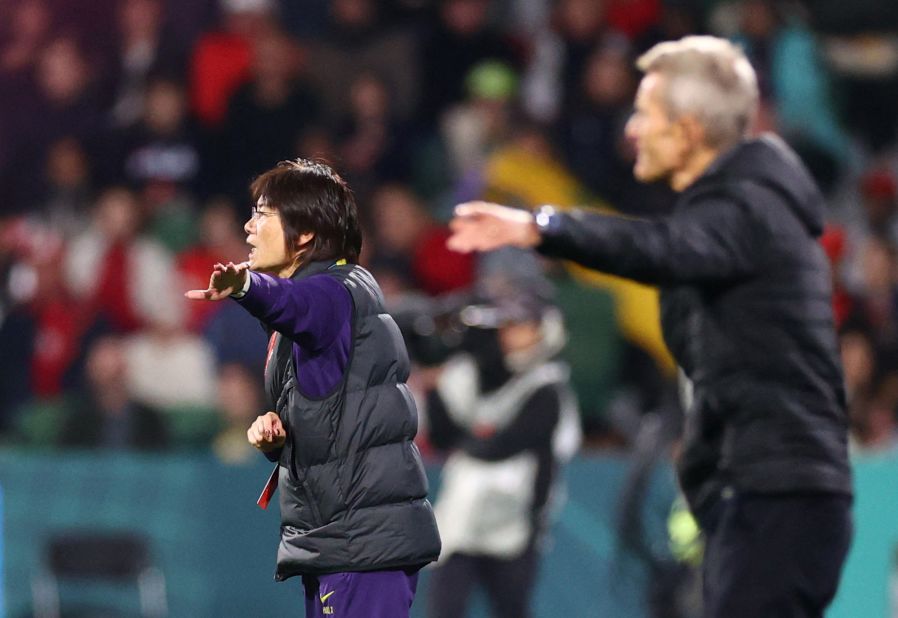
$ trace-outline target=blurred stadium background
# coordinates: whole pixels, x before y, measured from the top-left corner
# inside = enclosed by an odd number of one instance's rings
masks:
[[[598,0],[0,0],[0,616],[20,618],[67,600],[115,602],[135,613],[140,593],[153,616],[275,616],[299,613],[300,582],[273,583],[276,517],[253,504],[269,469],[245,442],[245,427],[262,409],[260,383],[265,341],[261,329],[233,303],[187,305],[180,292],[204,285],[212,262],[246,259],[242,224],[250,212],[246,185],[254,175],[287,157],[321,158],[333,164],[355,188],[366,230],[363,263],[377,275],[397,316],[450,311],[477,279],[478,263],[445,250],[446,219],[457,201],[483,197],[528,207],[546,203],[611,208],[630,215],[662,215],[670,202],[665,188],[636,185],[629,171],[632,153],[622,137],[636,83],[633,58],[657,41],[708,31],[744,44],[761,78],[763,101],[759,130],[776,130],[797,149],[827,194],[830,225],[822,241],[834,264],[835,305],[851,403],[852,443],[858,483],[856,540],[832,618],[898,617],[898,74],[898,2],[883,0]],[[544,265],[568,320],[570,360],[586,437],[582,452],[567,470],[568,500],[559,514],[537,589],[536,616],[688,617],[696,552],[677,512],[670,461],[678,419],[672,364],[660,340],[654,291],[569,267]],[[64,580],[73,569],[53,543],[103,532],[120,533],[92,563],[136,580],[90,584]],[[429,447],[424,417],[419,443],[437,488],[441,454]],[[435,348],[412,333],[413,353],[424,364]],[[414,615],[424,616],[426,571]]]

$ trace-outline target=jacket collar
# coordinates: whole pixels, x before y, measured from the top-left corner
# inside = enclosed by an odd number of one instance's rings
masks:
[[[338,259],[336,260],[327,260],[310,262],[302,265],[300,267],[290,278],[293,279],[303,279],[323,272],[335,266],[346,265],[347,261],[344,259]]]

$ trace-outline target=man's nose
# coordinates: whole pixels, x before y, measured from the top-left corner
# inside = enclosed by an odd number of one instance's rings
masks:
[[[248,234],[252,233],[253,226],[254,222],[254,218],[250,217],[245,223],[243,227],[244,231]]]
[[[628,120],[624,128],[624,135],[629,141],[633,141],[636,137],[637,126],[636,128],[637,120],[631,116]]]

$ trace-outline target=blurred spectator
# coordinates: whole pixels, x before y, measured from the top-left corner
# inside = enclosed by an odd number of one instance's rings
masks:
[[[465,99],[469,91],[466,81],[472,69],[477,65],[486,61],[498,62],[517,68],[519,64],[519,58],[509,41],[489,21],[490,0],[437,0],[438,18],[431,28],[424,33],[419,56],[422,60],[421,104],[418,109],[420,122],[423,127],[431,126],[445,110]]]
[[[390,99],[396,118],[407,120],[415,108],[418,91],[418,58],[411,33],[382,19],[381,3],[374,0],[330,0],[331,24],[326,36],[311,45],[309,57],[310,76],[321,99],[323,111],[329,124],[336,123],[349,112],[351,102],[347,96],[358,74],[374,73],[384,80],[391,94]]]
[[[448,229],[434,222],[411,191],[403,185],[386,185],[378,190],[372,199],[374,221],[372,271],[379,277],[384,274],[387,279],[396,278],[431,295],[437,295],[470,287],[473,280],[474,261],[472,256],[453,252],[446,248],[445,243],[449,235]]]
[[[898,445],[898,262],[894,246],[877,236],[868,236],[863,241],[860,252],[861,280],[850,294],[846,292],[836,296],[837,304],[842,295],[849,300],[836,305],[836,309],[844,308],[843,329],[841,336],[842,355],[855,447],[861,451],[894,450]]]
[[[662,9],[662,0],[605,0],[607,4],[605,15],[608,23],[613,29],[624,34],[632,40],[636,39],[647,32],[659,22]]]
[[[844,259],[846,248],[846,234],[844,229],[840,226],[830,224],[825,229],[819,240],[830,261],[833,281],[833,308],[836,328],[841,329],[854,308],[854,298],[845,287],[843,274],[844,266]]]
[[[332,167],[341,168],[338,147],[332,134],[327,128],[319,125],[309,127],[298,136],[293,154],[312,160],[325,162]]]
[[[88,353],[85,377],[84,392],[71,402],[71,407],[59,435],[60,445],[72,447],[153,450],[164,448],[169,442],[168,431],[161,415],[154,409],[134,401],[128,389],[126,377],[127,368],[124,344],[120,338],[109,336],[97,340]]]
[[[636,86],[633,72],[631,46],[619,36],[609,34],[604,37],[588,60],[578,92],[570,101],[570,106],[555,125],[555,136],[563,159],[592,198],[609,205],[620,212],[638,216],[653,216],[667,213],[674,200],[669,188],[660,183],[647,184],[636,181],[631,171],[635,162],[635,150],[624,134],[623,128],[632,111],[630,103]],[[545,199],[532,204],[546,203]]]
[[[26,220],[20,219],[13,223],[0,218],[0,351],[0,434],[5,435],[15,427],[18,414],[22,405],[32,396],[31,367],[37,322],[28,305],[28,294],[21,294],[21,278],[30,279],[32,289],[26,291],[33,294],[36,288],[34,272],[23,264],[26,245],[24,241],[31,237],[23,228],[27,229]]]
[[[564,117],[579,100],[587,63],[594,51],[606,45],[606,37],[610,37],[612,41],[622,39],[622,35],[609,29],[605,17],[605,0],[562,0],[554,6],[552,18],[534,38],[533,61],[529,64],[524,81],[524,107],[533,117],[545,122],[563,121]]]
[[[862,328],[850,327],[841,334],[840,340],[842,361],[845,372],[845,380],[852,426],[852,435],[854,448],[861,451],[874,451],[895,449],[898,445],[898,400],[895,396],[893,384],[895,377],[884,380],[882,372],[878,364],[871,332]]]
[[[50,37],[53,18],[50,8],[45,0],[23,0],[16,2],[7,2],[5,7],[9,12],[0,25],[0,84],[8,79],[22,76],[34,68],[41,50]]]
[[[118,133],[116,141],[119,154],[114,162],[118,167],[114,179],[142,191],[147,201],[153,205],[162,204],[180,195],[192,195],[197,188],[201,170],[201,152],[197,133],[189,118],[186,95],[183,84],[174,78],[158,76],[148,79],[145,90],[145,101],[142,101],[140,121],[133,126]]]
[[[32,207],[32,213],[36,216],[52,230],[65,238],[69,238],[83,231],[89,221],[90,207],[94,198],[91,166],[92,162],[80,141],[73,137],[65,137],[52,143],[48,151],[44,174],[45,182],[41,192],[36,195]]]
[[[195,196],[204,174],[201,158],[202,150],[197,128],[188,115],[186,97],[182,83],[176,79],[160,76],[151,79],[147,92],[143,122],[120,135],[120,163],[122,167],[116,177],[117,181],[126,183],[138,192],[143,206],[146,231],[172,252],[179,251],[195,241]]]
[[[507,138],[511,127],[515,95],[517,91],[518,79],[514,71],[507,65],[496,61],[488,60],[474,66],[466,77],[467,98],[447,111],[442,118],[441,129],[455,177],[465,180],[466,176],[479,173],[493,149]]]
[[[840,338],[841,357],[845,373],[845,380],[846,394],[850,405],[853,409],[858,401],[869,399],[875,376],[875,356],[872,341],[868,331],[861,328],[847,328],[841,333]]]
[[[9,148],[11,153],[4,176],[11,192],[0,206],[2,210],[21,210],[39,193],[43,183],[42,172],[50,145],[65,137],[74,136],[91,152],[104,125],[98,96],[93,84],[91,63],[74,35],[56,36],[39,54],[33,81],[9,92],[10,111],[6,112],[4,144],[1,148]],[[5,158],[0,154],[0,163]]]
[[[365,223],[369,218],[367,203],[372,191],[379,182],[408,181],[411,172],[410,147],[410,129],[395,114],[390,91],[385,81],[373,73],[361,73],[352,81],[349,93],[350,109],[338,125],[336,133],[342,172],[353,187],[359,204],[359,213]]]
[[[195,44],[205,32],[214,27],[219,21],[221,9],[221,0],[192,0],[188,2],[178,2],[170,0],[164,0],[166,6],[164,24],[163,28],[167,36],[172,39],[172,47],[189,55]],[[181,69],[187,70],[190,64],[185,62]]]
[[[163,74],[180,75],[184,68],[183,52],[175,46],[175,40],[163,29],[164,19],[164,0],[120,0],[117,9],[117,41],[111,55],[111,68],[104,77],[109,93],[112,125],[118,127],[130,127],[144,117],[144,106],[149,78],[152,74]]]
[[[636,86],[629,47],[624,40],[613,40],[609,36],[604,44],[596,49],[587,61],[579,90],[573,96],[569,110],[559,118],[558,129],[560,149],[570,169],[591,192],[625,211],[627,193],[635,184],[630,171],[632,164],[627,157],[627,147],[623,129],[631,112],[631,103]]]
[[[876,166],[863,173],[857,184],[857,191],[851,193],[849,209],[846,213],[847,248],[850,271],[847,273],[850,283],[856,285],[860,279],[860,270],[859,251],[868,236],[876,236],[898,247],[898,180],[893,172],[883,166]]]
[[[560,312],[553,310],[527,281],[488,282],[487,303],[471,313],[471,344],[466,352],[453,357],[440,369],[431,369],[432,390],[427,394],[426,405],[432,445],[451,451],[442,472],[442,484],[434,506],[443,544],[441,559],[433,575],[429,609],[431,618],[464,617],[473,589],[484,587],[494,616],[531,616],[530,601],[551,513],[557,506],[559,469],[579,448],[580,431],[576,399],[568,384],[568,366],[552,359],[564,346],[564,331]]]
[[[863,176],[860,181],[861,199],[868,233],[884,239],[894,245],[898,246],[898,181],[895,174],[885,169],[872,169]]]
[[[703,34],[702,13],[702,0],[662,0],[657,20],[634,41],[636,56],[640,55],[657,43],[668,40],[675,40],[691,34]]]
[[[236,201],[246,199],[245,187],[251,179],[277,162],[293,156],[294,144],[303,131],[317,122],[319,111],[318,98],[303,75],[303,52],[297,43],[280,31],[270,30],[259,35],[254,42],[249,80],[236,91],[229,101],[222,131],[220,152],[211,154],[219,158],[214,190],[223,192]]]
[[[200,289],[208,283],[210,269],[215,263],[240,262],[245,260],[249,249],[231,203],[223,199],[216,199],[207,204],[200,216],[199,229],[199,242],[177,255],[176,265],[179,278],[178,289]],[[198,333],[203,331],[212,315],[221,307],[222,303],[189,303],[187,308],[186,326],[191,332]]]
[[[36,320],[23,307],[16,307],[5,311],[0,319],[0,348],[3,352],[0,356],[0,436],[8,436],[16,426],[22,406],[35,395],[32,380],[32,356],[35,343]]]
[[[558,98],[562,103],[562,109],[568,109],[580,86],[589,57],[608,31],[604,13],[605,5],[604,0],[561,0],[556,6],[553,21],[555,37],[554,44],[559,46],[561,51],[561,65],[557,67],[559,88]]]
[[[854,420],[857,440],[856,447],[863,452],[898,452],[898,419],[896,419],[896,409],[894,405],[879,397],[875,397],[869,404],[860,410],[858,415]]]
[[[235,91],[250,78],[252,63],[252,45],[257,38],[276,28],[273,0],[221,0],[222,19],[218,28],[203,34],[197,41],[190,58],[190,97],[193,109],[201,122],[207,127],[220,127],[226,115],[228,101]]]
[[[67,135],[74,135],[81,138],[92,138],[103,125],[94,82],[95,78],[91,63],[78,39],[72,35],[58,36],[42,49],[36,69],[36,89],[31,93],[37,109],[29,109],[22,117],[31,120],[31,125],[22,129],[28,131],[29,140],[42,149],[58,138]]]
[[[562,204],[567,206],[586,203],[587,196],[583,186],[559,160],[548,137],[546,128],[535,122],[519,118],[507,139],[498,145],[487,159],[480,173],[479,184],[471,198],[497,199],[526,208],[531,208],[544,203]]]
[[[33,252],[29,262],[34,289],[26,291],[25,277],[15,282],[20,286],[17,292],[26,294],[27,305],[35,325],[33,351],[30,367],[32,393],[39,399],[47,399],[60,395],[67,385],[67,374],[79,360],[79,349],[87,324],[85,318],[85,305],[77,300],[66,286],[64,273],[60,263],[61,252],[58,245],[54,248],[47,247]]]
[[[59,277],[60,238],[33,220],[21,218],[0,224],[0,351],[0,433],[12,429],[22,405],[34,396],[51,397],[61,393],[63,375],[76,354],[78,330],[77,307],[72,306]]]
[[[208,322],[202,334],[204,339],[208,343],[219,366],[229,363],[240,363],[252,368],[257,375],[261,375],[264,367],[267,347],[269,337],[257,320],[236,303],[217,303],[224,306],[209,317]],[[204,283],[208,285],[208,277]]]
[[[0,258],[6,257],[8,270],[7,289],[3,290],[1,315],[4,343],[2,347],[4,360],[15,364],[3,378],[17,377],[32,396],[42,399],[52,398],[62,393],[65,383],[65,376],[78,356],[78,347],[83,327],[81,307],[74,300],[64,284],[60,260],[62,241],[60,236],[35,220],[22,219],[7,227],[0,236]],[[20,389],[10,382],[2,388],[12,393],[9,403],[12,407],[22,402]]]
[[[19,168],[27,166],[27,162],[17,162],[22,146],[17,142],[22,138],[18,125],[21,120],[23,103],[30,102],[26,92],[33,88],[32,82],[37,64],[43,49],[52,36],[53,16],[46,0],[5,1],[2,10],[5,18],[0,21],[0,91],[3,95],[0,99],[0,195],[7,197],[0,203],[0,218],[6,213],[21,209],[22,205],[15,204],[12,198],[17,195],[20,171],[15,169],[17,163]]]
[[[509,26],[506,30],[512,32],[515,37],[526,46],[531,38],[535,36],[544,26],[549,18],[552,3],[546,0],[505,0],[494,2],[492,8],[494,12],[494,22]]]
[[[204,339],[185,331],[184,322],[187,311],[187,302],[180,293],[158,307],[147,323],[147,327],[131,335],[126,341],[125,353],[128,360],[128,386],[135,400],[168,412],[172,415],[204,412],[214,406],[215,390],[215,363],[213,351]],[[171,281],[167,281],[168,288],[172,289]]]
[[[855,298],[849,319],[872,328],[876,334],[879,346],[894,354],[898,354],[898,256],[894,247],[881,238],[870,236],[865,241],[860,250],[861,279],[859,287],[854,290]]]
[[[73,296],[90,307],[90,321],[100,321],[116,332],[132,332],[151,322],[158,313],[165,311],[169,302],[178,292],[172,288],[169,274],[172,270],[172,256],[158,243],[140,234],[142,219],[141,207],[135,194],[125,188],[112,187],[101,194],[95,207],[90,227],[71,241],[66,253],[63,266],[66,286]]]
[[[258,451],[247,441],[247,430],[254,420],[265,411],[263,407],[262,386],[257,378],[257,373],[238,363],[229,363],[219,368],[217,382],[218,408],[224,426],[214,438],[213,449],[219,460],[229,464],[243,464],[256,461]]]
[[[789,10],[784,3],[776,3],[771,0],[746,0],[738,4],[739,29],[734,38],[743,46],[757,73],[763,101],[772,111],[780,133],[800,149],[812,148],[820,152],[815,156],[825,156],[840,161],[846,159],[849,144],[838,122],[827,73],[815,37],[796,10]],[[807,160],[813,171],[815,161]],[[823,186],[831,185],[831,178]]]

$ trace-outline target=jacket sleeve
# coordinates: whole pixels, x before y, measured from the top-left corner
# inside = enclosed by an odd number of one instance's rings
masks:
[[[350,322],[352,315],[352,300],[348,291],[340,282],[328,276],[314,276],[298,280],[287,279],[251,272],[251,283],[245,295],[237,301],[254,316],[271,328],[294,340],[307,350],[316,351],[324,349],[336,340],[344,326]]]
[[[757,269],[759,246],[756,239],[756,227],[745,208],[735,201],[722,198],[703,198],[670,217],[653,220],[633,219],[582,211],[557,214],[558,222],[551,230],[544,231],[539,251],[545,255],[571,260],[589,268],[655,285],[664,285],[739,278],[751,275]]]

